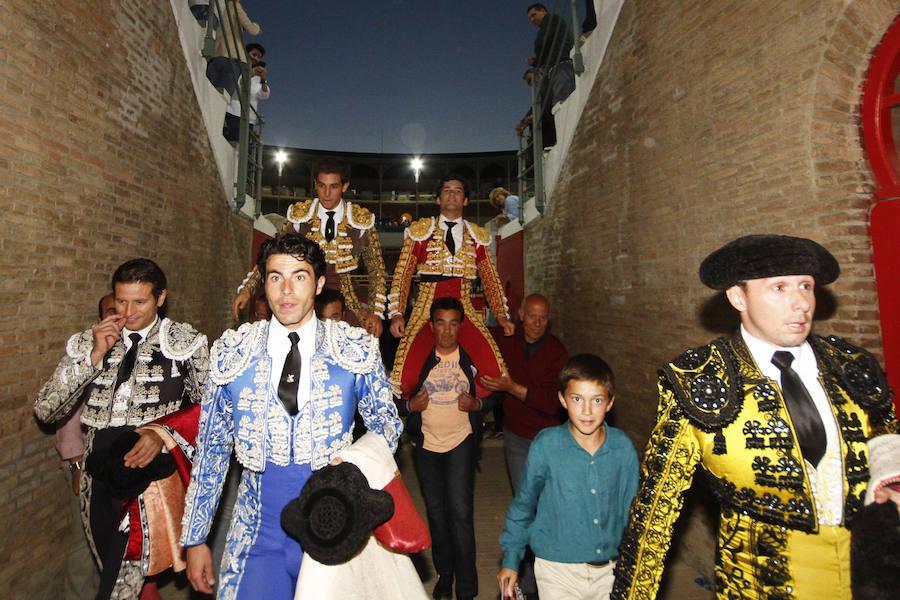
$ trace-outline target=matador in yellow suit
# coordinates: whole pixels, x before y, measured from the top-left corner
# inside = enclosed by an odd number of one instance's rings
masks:
[[[891,393],[880,366],[871,354],[837,337],[811,334],[815,303],[814,286],[829,284],[839,276],[839,264],[825,248],[808,239],[771,235],[740,237],[708,256],[700,267],[700,278],[708,287],[725,291],[728,301],[740,313],[741,327],[737,333],[684,353],[660,370],[658,417],[643,460],[641,483],[622,542],[612,599],[655,599],[683,497],[695,475],[704,475],[720,505],[715,588],[719,600],[826,600],[851,598],[848,524],[862,506],[869,476],[866,440],[876,435],[898,431]]]

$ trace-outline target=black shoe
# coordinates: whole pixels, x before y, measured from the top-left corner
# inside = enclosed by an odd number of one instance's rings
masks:
[[[452,576],[448,575],[440,575],[438,581],[433,589],[432,596],[435,600],[452,599]]]

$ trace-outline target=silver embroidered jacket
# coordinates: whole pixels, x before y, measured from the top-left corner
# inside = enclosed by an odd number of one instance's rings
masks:
[[[379,353],[378,340],[359,328],[335,321],[317,322],[315,353],[310,362],[310,399],[293,418],[284,410],[270,382],[271,360],[266,351],[269,323],[262,321],[243,325],[237,330],[228,330],[211,348],[211,369],[201,413],[196,452],[184,514],[182,544],[188,546],[202,543],[207,535],[227,471],[232,448],[246,470],[256,473],[264,471],[267,461],[278,465],[309,464],[313,470],[326,466],[334,455],[351,443],[354,415],[358,409],[368,429],[383,436],[393,452],[402,429]]]
[[[131,378],[120,387],[119,394],[128,394],[128,401],[118,413],[114,414],[114,387],[119,365],[126,352],[122,339],[118,340],[103,359],[102,368],[98,369],[91,363],[90,355],[93,349],[93,335],[90,329],[71,336],[66,345],[66,353],[51,377],[40,390],[35,401],[35,412],[40,421],[55,422],[68,415],[84,395],[86,404],[81,420],[87,426],[98,429],[105,429],[114,418],[128,426],[141,426],[180,409],[185,402],[197,403],[201,401],[209,366],[207,338],[188,324],[176,322],[164,318],[157,321],[139,347]]]

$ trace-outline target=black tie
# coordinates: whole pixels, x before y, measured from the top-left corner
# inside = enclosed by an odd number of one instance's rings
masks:
[[[296,415],[298,411],[297,402],[297,396],[301,367],[301,357],[297,346],[299,338],[297,332],[290,332],[288,336],[291,342],[291,348],[286,357],[278,388],[278,395],[289,415]]]
[[[446,221],[445,223],[447,227],[445,238],[445,243],[448,249],[451,254],[455,254],[456,247],[454,238],[452,234],[452,227],[458,224],[455,222]]]
[[[796,372],[791,366],[794,357],[792,353],[785,351],[776,351],[770,361],[781,370],[781,385],[785,402],[797,435],[803,457],[815,467],[824,455],[826,446],[826,436],[821,417],[809,393]]]
[[[119,366],[116,381],[113,390],[115,393],[119,386],[130,378],[134,368],[139,344],[141,340],[141,335],[137,333],[133,333],[128,336],[132,343],[129,349],[124,356],[122,361]]]
[[[335,211],[326,211],[328,218],[326,222],[325,231],[325,239],[330,242],[334,239],[335,235],[335,222],[334,217]]]

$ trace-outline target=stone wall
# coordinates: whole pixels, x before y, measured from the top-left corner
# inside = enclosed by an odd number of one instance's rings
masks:
[[[68,485],[58,466],[51,428],[39,426],[32,414],[33,397],[63,354],[67,336],[93,324],[98,298],[109,290],[111,271],[129,257],[146,256],[158,262],[168,275],[170,317],[191,322],[213,340],[230,323],[229,301],[248,264],[252,222],[231,212],[221,187],[168,2],[6,0],[0,7],[0,35],[4,56],[0,89],[0,265],[0,525],[0,586],[8,597],[57,599],[69,536]]]
[[[881,344],[870,240],[866,230],[872,180],[863,151],[859,120],[862,85],[872,53],[899,10],[888,1],[704,2],[680,3],[649,0],[625,3],[546,216],[526,229],[526,292],[544,292],[554,305],[554,328],[572,352],[593,351],[607,358],[618,376],[614,420],[643,449],[656,415],[656,368],[686,349],[733,330],[737,322],[721,296],[703,287],[696,273],[703,257],[726,242],[746,233],[779,233],[813,237],[831,250],[841,263],[842,275],[820,298],[817,331],[837,333],[880,354]]]

